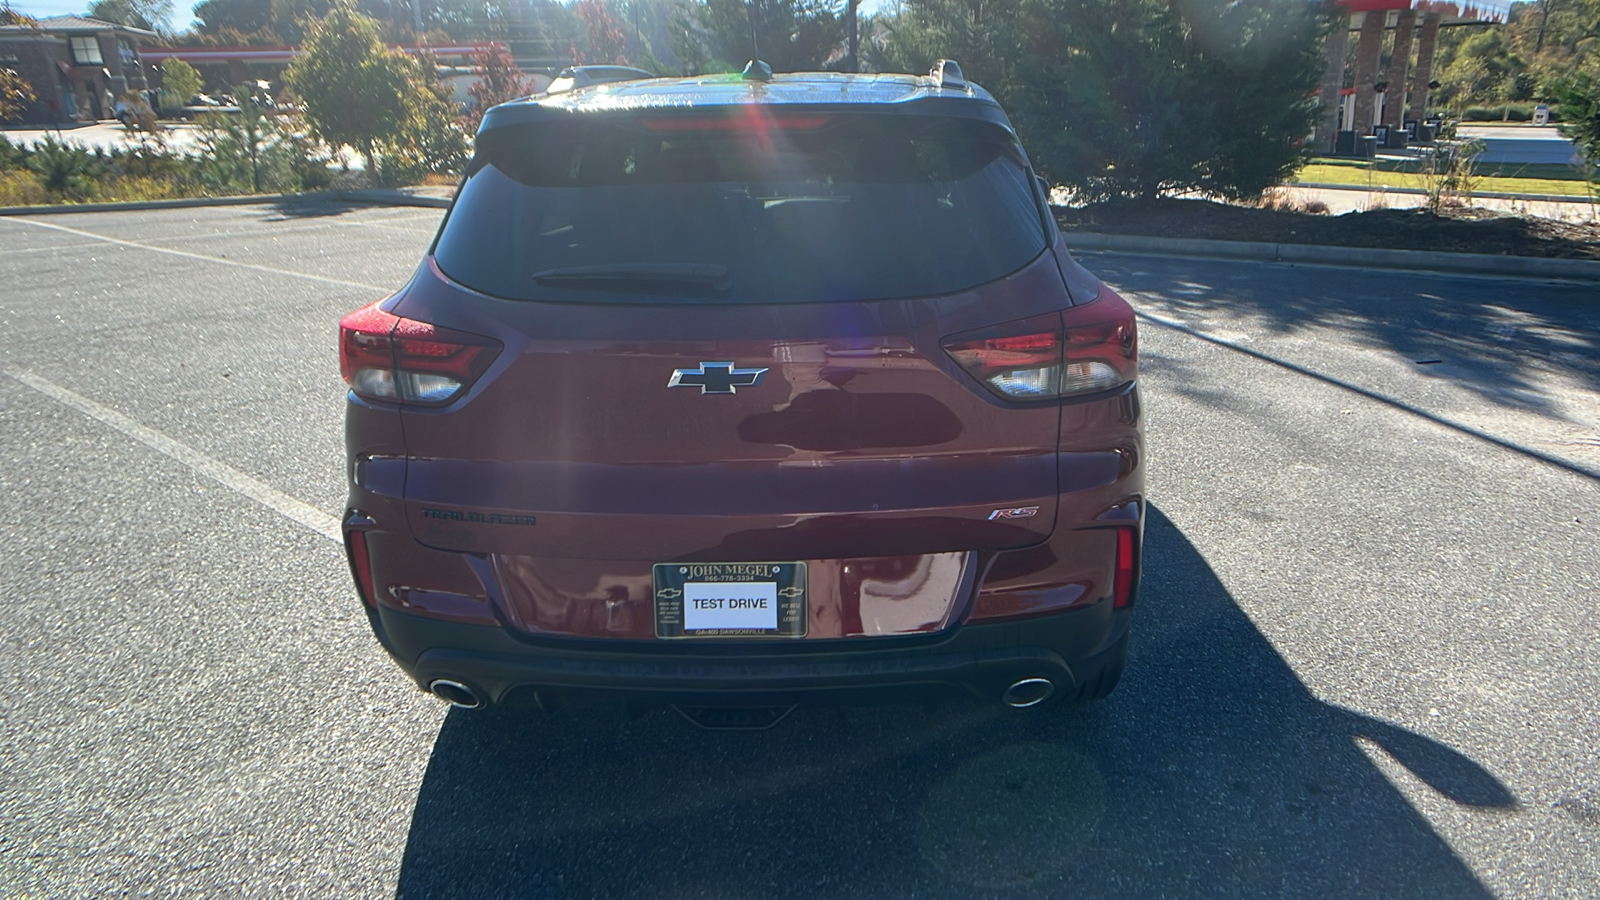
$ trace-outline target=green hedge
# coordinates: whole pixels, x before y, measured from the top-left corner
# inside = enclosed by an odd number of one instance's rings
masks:
[[[1474,106],[1466,108],[1462,113],[1461,120],[1471,122],[1486,122],[1507,120],[1515,122],[1527,122],[1533,119],[1536,104],[1528,103],[1512,103],[1492,106]],[[1555,109],[1551,107],[1550,122],[1560,121]]]

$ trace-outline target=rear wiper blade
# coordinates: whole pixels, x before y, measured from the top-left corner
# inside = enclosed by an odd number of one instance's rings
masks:
[[[729,270],[725,265],[693,263],[619,263],[550,269],[536,273],[531,277],[536,283],[593,282],[598,287],[602,283],[674,284],[707,287],[720,292],[730,288]]]

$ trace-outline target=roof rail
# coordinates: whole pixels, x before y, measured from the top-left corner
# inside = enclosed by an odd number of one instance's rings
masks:
[[[959,64],[953,60],[945,59],[939,59],[930,70],[930,76],[936,80],[941,88],[949,88],[963,90],[970,90],[970,86],[964,78]]]
[[[654,73],[633,67],[609,65],[592,65],[588,66],[573,66],[562,69],[547,89],[545,93],[562,93],[597,84],[644,79],[657,77]]]

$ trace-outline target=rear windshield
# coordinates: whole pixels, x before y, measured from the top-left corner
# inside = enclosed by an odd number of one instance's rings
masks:
[[[470,171],[434,248],[442,272],[474,290],[506,298],[633,302],[673,299],[694,302],[763,303],[858,300],[944,294],[989,282],[1023,267],[1048,245],[1037,193],[1015,142],[994,126],[933,117],[805,116],[782,119],[746,111],[743,119],[678,117],[634,118],[612,123],[567,123],[514,126],[482,135]]]

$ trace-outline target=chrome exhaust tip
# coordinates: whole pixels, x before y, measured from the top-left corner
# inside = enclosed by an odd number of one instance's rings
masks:
[[[1029,677],[1017,681],[1008,686],[1002,694],[1001,700],[1008,706],[1019,709],[1035,706],[1047,700],[1055,691],[1055,685],[1050,679],[1041,677]]]
[[[455,681],[444,679],[435,679],[429,683],[428,688],[430,692],[456,707],[466,709],[476,709],[483,706],[484,702],[470,687]]]

